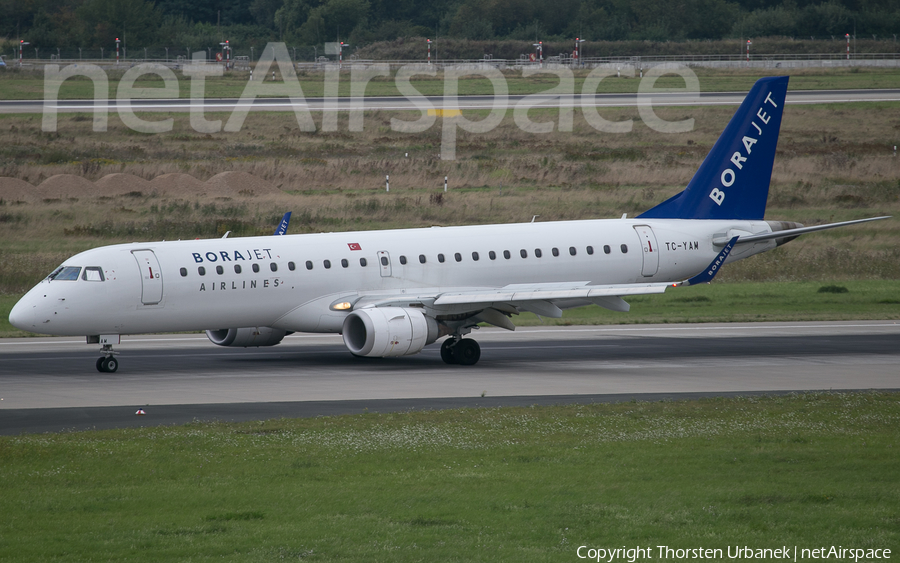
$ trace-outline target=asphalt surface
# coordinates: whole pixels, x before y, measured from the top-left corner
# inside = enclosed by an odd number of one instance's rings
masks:
[[[232,112],[236,107],[248,105],[252,111],[290,111],[294,109],[307,109],[311,111],[347,111],[351,109],[378,110],[418,110],[421,105],[426,103],[435,108],[456,107],[463,109],[490,109],[494,107],[512,108],[527,96],[532,107],[620,107],[637,106],[639,99],[638,94],[620,94],[574,95],[570,101],[561,101],[555,96],[533,94],[528,96],[512,95],[502,98],[491,96],[459,96],[454,102],[441,96],[424,96],[413,99],[402,97],[388,97],[334,98],[308,97],[297,100],[285,98],[259,98],[242,102],[238,99],[208,98],[198,102],[205,111]],[[889,101],[900,101],[900,89],[874,89],[870,90],[838,90],[788,91],[786,102],[790,104],[814,104]],[[643,101],[654,106],[684,106],[739,105],[743,100],[747,92],[724,93],[706,92],[697,94],[656,92],[650,97],[644,97]],[[136,99],[128,102],[132,109],[144,111],[189,112],[192,106],[189,98],[177,99]],[[44,100],[0,100],[0,113],[41,113],[46,109]],[[94,100],[61,100],[47,102],[46,106],[63,113],[92,111],[95,107]],[[113,112],[124,102],[114,99],[99,102]]]
[[[437,346],[431,346],[417,356],[387,359],[352,358],[336,335],[292,335],[276,347],[243,349],[217,348],[201,335],[163,335],[122,337],[117,374],[98,373],[94,366],[99,350],[81,339],[41,338],[0,341],[0,434],[177,424],[198,420],[252,420],[421,409],[670,399],[830,390],[900,389],[900,324],[894,321],[850,321],[831,323],[785,323],[579,327],[532,327],[513,332],[485,329],[473,335],[482,345],[482,360],[474,367],[448,366],[441,362]]]

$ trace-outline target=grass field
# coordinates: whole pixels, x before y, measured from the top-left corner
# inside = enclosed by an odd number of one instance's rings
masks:
[[[793,396],[648,403],[413,412],[230,424],[191,424],[187,426],[0,438],[0,477],[5,487],[0,499],[0,559],[7,561],[374,561],[575,561],[577,547],[651,547],[657,561],[657,548],[800,547],[900,548],[900,472],[896,470],[900,397],[897,393],[810,394]]]
[[[791,74],[791,90],[850,89],[883,89],[900,87],[900,74],[895,69],[871,67],[843,67],[839,68],[787,69],[691,69],[698,75],[701,92],[739,92],[748,90],[760,76]],[[0,99],[11,100],[44,99],[44,73],[39,71],[11,69],[0,74]],[[237,98],[241,96],[249,79],[249,72],[230,72],[227,76],[205,78],[205,97]],[[541,75],[525,79],[517,69],[503,72],[510,94],[528,94],[546,91],[560,82],[554,75]],[[64,82],[59,94],[59,99],[88,99],[94,97],[94,84],[86,78],[76,77]],[[319,97],[324,95],[324,71],[308,72],[303,71],[297,76],[304,96]],[[605,78],[597,92],[603,93],[636,93],[641,79],[637,77]],[[459,79],[459,95],[485,95],[494,93],[490,80],[474,75]],[[373,78],[364,91],[370,96],[402,96],[397,88],[394,76]],[[433,77],[418,75],[410,82],[423,95],[443,95],[445,86],[443,74]],[[350,71],[343,71],[340,76],[338,96],[350,96],[353,77]],[[157,75],[145,75],[134,84],[141,88],[162,88],[163,82]],[[109,98],[116,98],[119,81],[125,71],[107,71],[109,79]],[[662,77],[656,84],[657,88],[684,88],[684,81],[678,77]],[[191,80],[177,71],[180,97],[191,96]],[[575,75],[575,91],[581,94],[585,77],[589,74],[590,70],[576,70]],[[276,72],[276,82],[281,83],[281,72]]]

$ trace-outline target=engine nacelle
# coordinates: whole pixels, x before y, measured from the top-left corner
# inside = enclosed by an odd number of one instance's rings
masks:
[[[210,341],[219,346],[240,347],[250,347],[271,346],[279,344],[288,333],[284,330],[267,327],[251,327],[246,328],[207,330],[206,333]]]
[[[439,335],[439,329],[437,321],[418,310],[395,307],[367,308],[350,313],[343,322],[342,334],[345,345],[354,355],[374,357],[391,357],[415,354],[421,351],[424,346],[435,341]]]

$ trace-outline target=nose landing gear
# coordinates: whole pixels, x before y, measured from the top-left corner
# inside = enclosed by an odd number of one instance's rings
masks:
[[[113,350],[111,344],[106,344],[102,346],[101,353],[105,354],[96,361],[96,367],[99,372],[114,373],[118,370],[118,361],[114,356],[119,353]]]
[[[86,336],[86,340],[87,344],[100,344],[102,347],[100,352],[103,356],[99,358],[96,363],[96,367],[99,372],[110,373],[115,373],[118,369],[119,363],[115,356],[119,352],[113,351],[113,344],[119,344],[121,340],[118,334],[111,335],[90,335]]]

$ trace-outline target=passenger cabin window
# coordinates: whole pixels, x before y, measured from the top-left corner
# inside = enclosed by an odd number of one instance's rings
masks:
[[[559,255],[559,249],[555,247],[553,247],[551,252],[554,257],[558,257]]]
[[[400,264],[402,265],[406,265],[407,263],[407,259],[405,255],[401,255],[399,258]]]
[[[427,263],[426,262],[426,257],[424,254],[420,254],[418,258],[420,263],[423,264]]]
[[[605,254],[610,254],[611,252],[611,247],[608,245],[604,245],[603,249]]]
[[[79,275],[81,271],[81,267],[61,267],[49,276],[49,279],[56,281],[77,281]]]
[[[592,246],[587,246],[586,249],[586,251],[588,255],[592,255],[594,254],[594,250]]]
[[[306,267],[308,270],[312,270],[313,268],[313,262],[311,261],[306,261]]]
[[[525,249],[521,249],[520,251],[520,255],[523,259],[527,258],[528,255],[526,250]]]
[[[489,256],[490,260],[495,260],[497,256],[495,252],[493,251],[489,251]]]
[[[479,256],[478,252],[472,252],[472,257],[473,261],[477,261],[479,260]]]
[[[199,267],[198,268],[198,272],[200,276],[204,276],[206,275],[206,271],[205,267],[201,266]]]
[[[217,265],[216,267],[216,271],[218,275],[223,275],[224,273],[224,269],[221,265]]]
[[[296,267],[294,262],[293,261],[289,261],[291,262],[288,262],[288,267],[290,271],[295,271],[295,269]]]
[[[534,253],[536,257],[541,258],[542,256],[542,252],[540,248],[534,250]]]
[[[187,268],[182,267],[181,269],[180,267],[180,273],[182,277],[186,277],[188,274]]]
[[[330,269],[331,268],[331,264],[330,260],[324,260],[323,262],[324,266],[326,269]]]
[[[234,266],[234,270],[236,274],[241,274],[242,272],[242,268],[240,264],[235,264]]]
[[[438,260],[440,263],[444,263],[445,262],[445,258],[444,254],[438,254]]]
[[[272,272],[276,272],[278,268],[277,269],[277,265],[275,262],[271,262],[273,263],[270,263],[270,269]]]
[[[389,265],[389,261],[387,257],[386,256],[382,256],[380,259],[382,266],[387,266]],[[328,263],[326,260],[326,264]],[[330,266],[325,266],[328,267]]]
[[[342,267],[344,268],[348,268],[349,266],[349,261],[346,259],[342,259],[341,262]]]
[[[82,279],[86,281],[104,281],[104,277],[101,268],[97,267],[86,267],[82,275]],[[185,273],[186,275],[186,269],[184,269]]]
[[[577,253],[577,251],[575,247],[573,246],[571,247],[569,247],[569,253],[571,256],[575,256]]]
[[[511,254],[509,250],[504,250],[503,253],[503,255],[505,259],[509,259],[511,258]]]
[[[628,252],[628,248],[626,244],[622,244],[620,247],[622,253],[625,254]]]
[[[461,262],[462,258],[460,253],[456,253],[455,252],[454,257],[457,262]]]
[[[259,273],[260,269],[259,265],[257,263],[253,263],[255,264],[252,264],[252,271],[255,273]]]
[[[366,258],[360,258],[359,262],[362,267],[366,267],[367,266],[367,262]]]

